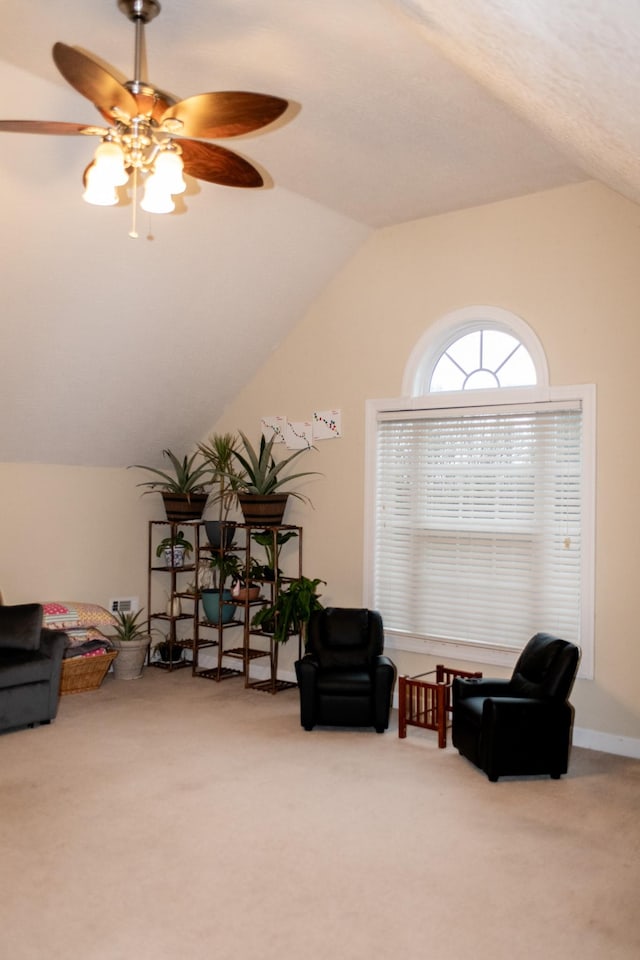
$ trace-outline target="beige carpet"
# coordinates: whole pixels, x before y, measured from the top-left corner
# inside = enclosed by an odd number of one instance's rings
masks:
[[[438,751],[433,733],[411,729],[405,742],[397,738],[396,718],[389,733],[321,728],[307,734],[299,727],[297,690],[271,695],[244,689],[238,678],[216,684],[180,671],[171,675],[148,669],[141,680],[125,682],[108,677],[98,692],[64,697],[54,725],[0,736],[0,957],[4,960],[290,960],[363,960],[370,957],[440,960],[636,959],[640,956],[640,761],[575,749],[567,778],[504,779],[494,785],[450,748]]]

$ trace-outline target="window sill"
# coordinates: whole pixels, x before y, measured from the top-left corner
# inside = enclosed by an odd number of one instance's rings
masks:
[[[469,642],[417,637],[395,631],[385,630],[385,648],[432,656],[439,658],[465,661],[469,663],[488,664],[513,669],[521,650],[499,645],[483,644],[476,642]]]
[[[385,630],[385,650],[397,650],[431,656],[445,661],[452,660],[464,661],[468,664],[485,664],[502,667],[512,671],[521,651],[504,645],[479,643],[475,641],[464,641],[417,637],[391,630]],[[577,675],[581,679],[594,679],[587,660],[583,657]]]

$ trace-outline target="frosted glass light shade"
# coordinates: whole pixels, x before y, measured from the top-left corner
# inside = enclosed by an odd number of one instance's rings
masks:
[[[147,212],[157,214],[171,213],[176,207],[169,192],[164,184],[154,175],[150,175],[146,181],[144,195],[141,204],[141,208]]]
[[[89,168],[86,174],[86,185],[82,197],[85,201],[94,205],[106,206],[110,205],[114,205],[118,203],[118,196],[112,182],[107,178],[105,179],[96,165],[92,164]]]
[[[183,166],[183,162],[181,157],[176,151],[162,151],[156,158],[154,165],[154,175],[165,190],[174,195],[182,193],[186,190],[186,184],[182,176]]]
[[[100,144],[95,153],[94,162],[100,173],[105,179],[110,181],[113,186],[121,186],[128,182],[128,175],[125,168],[124,159],[124,154],[120,146],[116,143],[112,141],[105,141]]]

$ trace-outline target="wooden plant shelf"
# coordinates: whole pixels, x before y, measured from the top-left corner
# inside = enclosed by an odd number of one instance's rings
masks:
[[[218,681],[235,677],[240,677],[243,675],[242,671],[224,667],[216,668],[198,669],[194,674],[195,677],[211,680]]]
[[[280,679],[268,679],[260,681],[250,681],[247,685],[248,688],[257,690],[261,692],[265,692],[274,694],[281,691],[297,687],[297,683]]]
[[[148,665],[148,666],[167,671],[171,671],[181,669],[192,666],[191,661],[184,659],[177,661],[172,661],[152,660]]]

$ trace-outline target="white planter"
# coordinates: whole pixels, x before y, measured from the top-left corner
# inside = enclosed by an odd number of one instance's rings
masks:
[[[173,567],[184,567],[185,552],[185,548],[181,546],[174,546],[172,547],[168,547],[164,549],[163,553],[165,565],[170,568]]]
[[[147,636],[139,640],[123,641],[112,639],[113,647],[119,651],[118,656],[113,662],[114,675],[116,679],[127,680],[141,678],[151,638]]]

